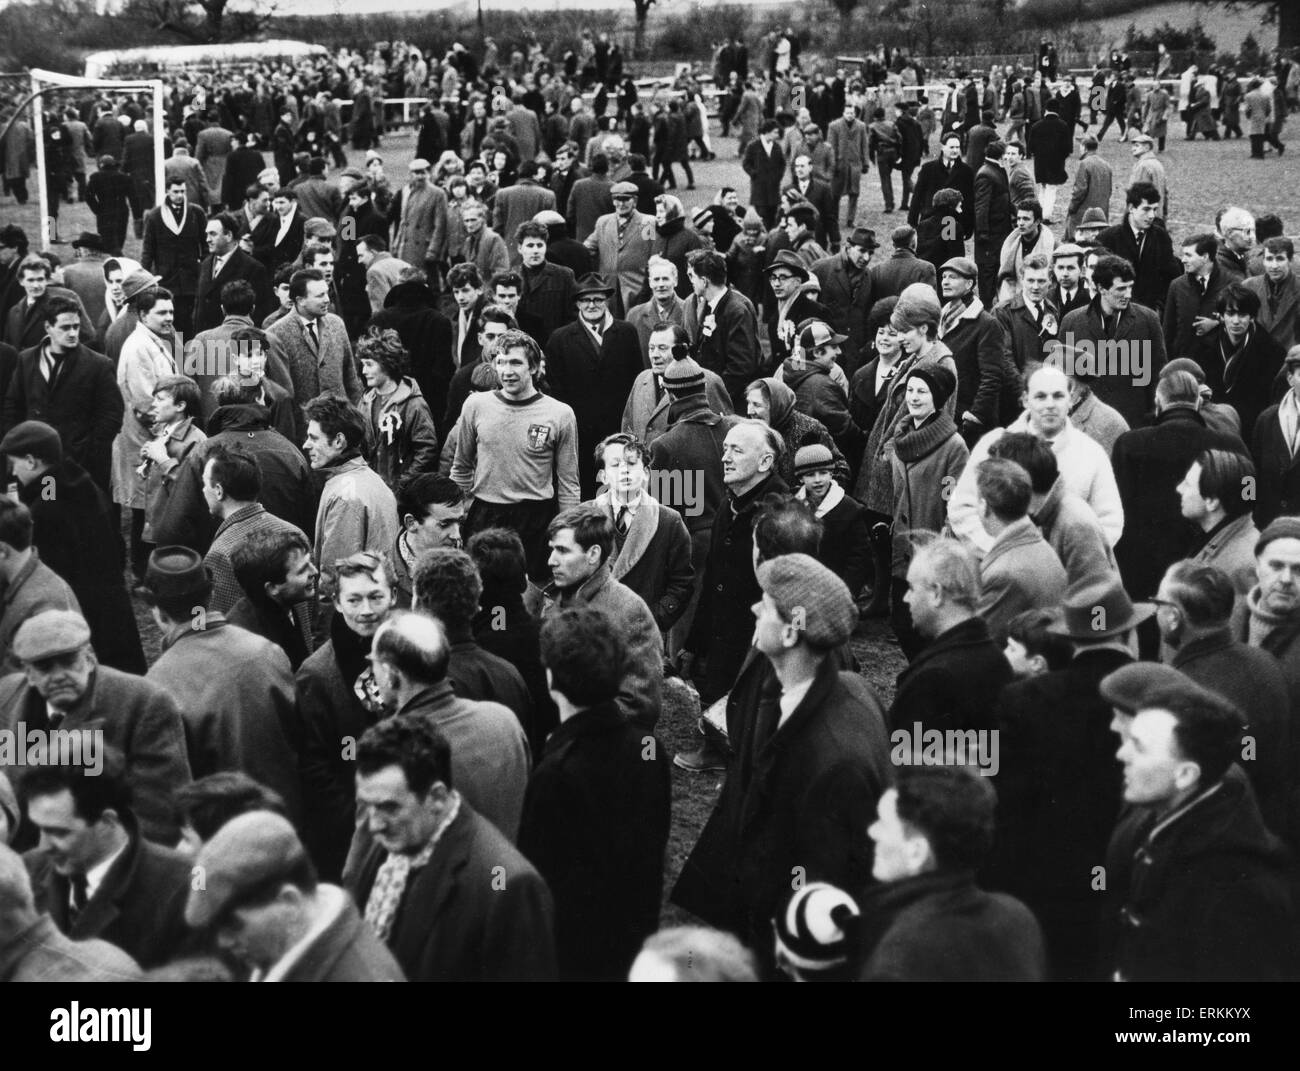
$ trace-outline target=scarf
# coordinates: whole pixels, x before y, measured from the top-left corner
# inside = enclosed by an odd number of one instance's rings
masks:
[[[427,865],[442,835],[458,815],[461,796],[453,791],[451,807],[447,815],[421,851],[414,855],[403,853],[389,853],[379,868],[365,906],[364,919],[383,942],[387,943],[411,873]]]
[[[1248,327],[1240,342],[1234,348],[1225,328],[1220,330],[1220,348],[1224,359],[1223,376],[1224,389],[1226,393],[1232,392],[1243,365],[1242,357],[1252,338],[1253,329]]]
[[[899,460],[906,464],[911,464],[928,456],[959,432],[952,418],[944,409],[940,409],[933,414],[918,428],[914,426],[909,430],[899,434],[894,443],[895,452]]]
[[[1270,634],[1278,628],[1294,624],[1296,619],[1291,615],[1277,614],[1266,609],[1262,603],[1261,590],[1257,584],[1247,595],[1246,603],[1249,616],[1248,645],[1259,648]]]
[[[936,336],[941,339],[951,330],[954,329],[969,309],[974,309],[973,316],[977,316],[984,307],[973,290],[969,294],[961,298],[955,298],[945,305],[941,313],[941,317]]]
[[[188,197],[182,203],[179,215],[179,221],[177,221],[173,208],[169,202],[160,207],[160,216],[164,225],[175,235],[179,238],[188,214]]]
[[[344,683],[352,692],[366,713],[371,724],[383,715],[384,711],[368,659],[371,647],[371,639],[357,634],[348,627],[341,614],[336,613],[331,620],[330,633],[336,663]]]

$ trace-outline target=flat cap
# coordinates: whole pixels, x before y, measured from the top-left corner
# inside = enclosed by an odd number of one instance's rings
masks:
[[[30,454],[40,459],[57,463],[62,461],[63,453],[61,438],[58,431],[49,424],[34,420],[28,420],[17,424],[6,433],[0,443],[0,454],[12,457],[23,457]]]
[[[307,857],[303,846],[288,819],[268,811],[254,811],[237,816],[222,826],[200,851],[196,860],[196,872],[203,875],[202,888],[191,888],[185,910],[185,921],[193,928],[200,929],[213,925],[241,897],[288,873]]]
[[[942,266],[939,272],[951,271],[968,279],[978,279],[978,269],[973,260],[963,256],[949,258]]]
[[[1063,242],[1055,247],[1051,254],[1052,261],[1062,257],[1077,256],[1081,257],[1085,255],[1087,251],[1081,246],[1072,242]]]
[[[612,198],[627,197],[631,197],[635,198],[639,195],[639,191],[637,187],[634,183],[627,181],[620,181],[611,187],[610,194]]]
[[[79,612],[67,610],[46,610],[27,619],[19,628],[12,641],[12,651],[15,657],[24,662],[31,662],[77,651],[90,642],[91,632],[85,619]]]
[[[565,217],[556,211],[548,209],[540,211],[533,217],[533,221],[547,226],[562,225],[566,223]]]
[[[1150,662],[1134,662],[1119,668],[1102,679],[1099,686],[1100,695],[1111,706],[1131,715],[1140,708],[1146,696],[1156,691],[1171,688],[1184,688],[1189,692],[1202,691],[1201,687],[1180,671],[1166,664]]]
[[[790,554],[768,560],[758,567],[757,578],[764,593],[771,598],[784,617],[797,627],[810,646],[829,651],[850,639],[857,618],[857,611],[847,585],[827,567],[807,554]]]

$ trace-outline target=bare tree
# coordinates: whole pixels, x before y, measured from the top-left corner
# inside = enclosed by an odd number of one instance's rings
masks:
[[[231,0],[142,0],[131,6],[131,13],[138,20],[151,25],[154,30],[166,32],[193,43],[204,43],[239,40],[254,36],[269,24],[276,15],[276,3],[260,3],[251,9],[228,10]]]
[[[657,0],[633,0],[635,13],[634,54],[639,58],[645,55],[645,31],[649,10]]]

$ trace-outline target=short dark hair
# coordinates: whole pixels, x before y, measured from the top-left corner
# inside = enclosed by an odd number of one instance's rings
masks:
[[[419,556],[412,571],[412,584],[415,602],[420,611],[439,618],[450,631],[455,632],[469,627],[478,611],[482,592],[482,583],[473,560],[465,551],[447,547],[440,547],[425,552]]]
[[[1216,311],[1221,314],[1230,311],[1243,313],[1254,319],[1260,314],[1262,304],[1258,293],[1240,282],[1233,282],[1220,291],[1215,304]]]
[[[226,495],[235,501],[254,502],[259,500],[262,488],[262,477],[259,463],[255,455],[240,445],[228,445],[218,442],[208,451],[204,461],[204,467],[211,463],[211,483],[222,487]]]
[[[603,612],[591,607],[579,607],[564,610],[544,620],[540,634],[540,664],[551,672],[551,687],[578,707],[587,707],[613,699],[619,692],[626,657],[624,643],[610,618]]]
[[[786,218],[795,220],[798,224],[811,230],[816,227],[818,216],[816,209],[810,204],[804,202],[795,204],[784,213]]]
[[[769,493],[760,504],[753,526],[753,539],[761,562],[788,554],[804,554],[817,558],[825,526],[801,500]]]
[[[230,820],[240,815],[254,811],[267,811],[287,817],[286,803],[279,794],[240,771],[219,771],[174,790],[172,800],[178,824],[191,826],[202,841],[207,841]]]
[[[54,295],[45,302],[44,319],[44,324],[55,324],[60,315],[75,314],[80,318],[81,310],[77,301],[72,298],[61,295]]]
[[[479,314],[479,323],[481,332],[483,325],[490,322],[504,324],[508,330],[518,330],[517,320],[503,306],[495,304],[488,304],[483,307]]]
[[[1028,511],[1032,495],[1031,481],[1028,472],[1018,464],[1007,459],[990,457],[977,466],[976,480],[979,496],[986,502],[994,516],[1003,523],[1009,523],[1025,517]]]
[[[151,311],[160,301],[173,301],[173,295],[170,290],[159,286],[154,286],[146,289],[135,297],[132,304],[137,314],[142,317]]]
[[[365,434],[364,418],[343,396],[323,394],[308,402],[303,409],[308,422],[316,421],[329,441],[333,439],[342,433],[349,448],[356,448],[363,442]]]
[[[254,182],[247,185],[245,189],[245,200],[254,200],[260,197],[263,192],[265,192],[265,188],[258,182]]]
[[[613,522],[603,509],[593,504],[582,504],[563,511],[550,522],[547,531],[548,539],[554,538],[561,530],[569,529],[573,531],[575,543],[585,551],[593,546],[600,546],[602,564],[608,563],[614,546],[615,534]]]
[[[1126,259],[1120,256],[1112,254],[1105,254],[1098,257],[1093,267],[1093,283],[1100,290],[1107,290],[1111,288],[1117,279],[1121,281],[1132,281],[1136,279],[1136,275],[1133,265]]]
[[[1071,661],[1073,648],[1069,638],[1049,630],[1057,621],[1057,616],[1045,609],[1029,609],[1015,615],[1007,625],[1007,636],[1022,645],[1029,656],[1042,656],[1049,671],[1064,669]]]
[[[23,503],[14,501],[7,497],[0,497],[0,541],[12,547],[17,551],[25,551],[31,547],[34,525],[30,510]]]
[[[315,281],[325,282],[325,276],[320,270],[313,268],[303,268],[293,272],[289,280],[289,295],[291,300],[295,301],[306,296],[308,283]]]
[[[111,810],[128,823],[133,815],[131,785],[127,777],[125,757],[117,747],[106,744],[102,748],[103,769],[88,765],[54,760],[29,768],[18,787],[23,802],[29,806],[32,799],[62,794],[65,790],[71,794],[76,815],[89,824],[97,822],[106,811]]]
[[[1207,232],[1190,235],[1180,243],[1180,248],[1193,247],[1197,255],[1213,257],[1217,255],[1219,244],[1219,240],[1215,234]]]
[[[1198,489],[1202,497],[1218,499],[1227,516],[1235,519],[1252,511],[1255,505],[1256,468],[1251,458],[1235,451],[1220,449],[1209,449],[1198,455],[1195,462],[1201,466]]]
[[[461,505],[465,499],[464,491],[451,479],[436,473],[421,473],[403,478],[396,489],[396,496],[399,522],[409,515],[420,521],[427,519],[432,505],[455,506]]]
[[[326,242],[309,240],[302,247],[300,259],[306,268],[314,268],[316,260],[320,255],[328,255],[333,258],[334,251],[331,245]]]
[[[1280,253],[1284,254],[1291,260],[1294,256],[1294,243],[1289,237],[1281,236],[1267,238],[1263,243],[1263,252],[1276,255]]]
[[[703,249],[696,249],[687,254],[686,261],[690,270],[703,279],[716,286],[727,286],[727,268],[725,258],[715,251]]]
[[[985,151],[985,156],[986,160],[1001,160],[1005,154],[1006,148],[1006,144],[1000,140],[994,140],[987,145]]]
[[[425,714],[407,713],[384,718],[365,731],[357,745],[357,768],[362,775],[371,775],[393,765],[402,768],[409,790],[420,796],[425,796],[436,782],[441,782],[449,789],[453,788],[450,744]]]
[[[1126,192],[1126,204],[1130,207],[1137,207],[1144,203],[1153,203],[1157,205],[1161,204],[1161,194],[1155,185],[1149,182],[1138,182],[1131,185]]]
[[[604,466],[604,454],[607,448],[616,445],[624,446],[624,456],[627,457],[630,452],[638,457],[648,466],[650,457],[649,448],[633,434],[625,432],[617,432],[603,438],[596,446],[593,452],[596,470],[600,471]]]
[[[991,782],[964,766],[948,765],[901,766],[897,773],[897,813],[899,818],[927,837],[938,869],[946,871],[977,870],[988,854],[994,839],[996,795]]]
[[[222,310],[228,315],[247,316],[251,314],[256,305],[256,294],[251,284],[243,279],[237,279],[224,284],[221,288],[219,297]]]
[[[301,552],[310,557],[312,550],[310,543],[302,532],[292,527],[250,533],[232,549],[231,562],[237,582],[254,603],[265,603],[269,600],[264,588],[266,584],[278,585],[284,583],[287,578],[290,559],[294,552]]]
[[[472,263],[463,262],[452,267],[448,274],[448,286],[452,291],[467,286],[477,289],[481,289],[483,285],[481,276],[476,265]]]
[[[37,253],[31,253],[24,256],[20,262],[16,274],[20,280],[24,272],[31,271],[41,272],[48,279],[52,274],[52,268],[50,263],[41,255]]]
[[[1018,213],[1022,211],[1030,212],[1034,217],[1035,220],[1041,222],[1044,214],[1041,202],[1035,198],[1031,197],[1026,197],[1016,202],[1013,209],[1013,213]]]
[[[1047,494],[1059,476],[1059,467],[1055,454],[1047,443],[1032,434],[1007,432],[989,447],[989,458],[1001,458],[1015,463],[1027,472],[1030,478],[1031,489],[1034,494]]]
[[[1283,236],[1284,232],[1284,223],[1275,213],[1265,213],[1256,216],[1256,237],[1259,242],[1266,244],[1268,240]]]
[[[521,593],[527,588],[527,562],[522,540],[515,530],[499,527],[483,529],[471,537],[467,545],[467,551],[476,564],[483,587],[480,603],[487,604],[499,597],[504,598]]]
[[[493,291],[502,286],[515,288],[522,291],[523,287],[522,277],[517,271],[507,270],[495,273],[490,280],[490,287]]]
[[[382,235],[375,233],[369,233],[358,238],[358,244],[364,243],[370,252],[387,252],[389,247],[387,239]]]
[[[209,222],[216,222],[220,227],[223,232],[235,237],[239,232],[239,224],[235,218],[228,213],[222,212],[216,214],[210,218]]]
[[[1236,599],[1236,592],[1231,579],[1224,570],[1211,564],[1185,559],[1171,565],[1165,575],[1172,588],[1171,594],[1190,623],[1199,628],[1226,624],[1232,614]]]
[[[1167,710],[1176,720],[1172,738],[1183,759],[1197,763],[1201,771],[1201,787],[1207,787],[1220,781],[1241,752],[1241,738],[1245,729],[1245,723],[1237,708],[1219,694],[1203,689],[1192,690],[1172,684],[1153,690],[1143,697],[1139,710]]]
[[[525,239],[530,238],[539,239],[545,243],[549,241],[549,230],[546,224],[531,220],[527,220],[518,225],[515,232],[515,245],[521,245]]]
[[[602,175],[607,174],[609,169],[609,163],[608,156],[602,152],[593,153],[590,163],[590,170],[593,174]]]

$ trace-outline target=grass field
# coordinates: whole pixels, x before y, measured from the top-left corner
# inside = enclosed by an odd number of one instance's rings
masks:
[[[1168,150],[1163,157],[1170,179],[1173,210],[1170,227],[1175,237],[1212,228],[1216,209],[1227,203],[1241,204],[1257,212],[1271,211],[1280,215],[1292,235],[1300,231],[1300,167],[1291,155],[1259,161],[1248,160],[1248,141],[1184,143],[1180,128],[1171,128]],[[670,888],[714,803],[721,781],[716,775],[695,775],[673,768],[673,824],[669,850],[666,890]],[[867,678],[887,705],[892,697],[893,682],[904,662],[884,623],[874,620],[854,646]],[[708,203],[722,185],[732,185],[745,196],[749,185],[736,160],[736,141],[714,138],[717,161],[695,163],[697,191],[679,191],[688,208]],[[858,222],[876,229],[884,240],[891,228],[904,221],[902,212],[886,215],[877,177],[873,172],[865,178]],[[1118,219],[1131,162],[1128,143],[1120,144],[1113,127],[1100,152],[1116,171],[1112,219]],[[413,137],[407,132],[390,136],[383,147],[387,171],[395,183],[405,174],[405,164],[412,157]],[[670,755],[695,746],[693,724],[661,724],[659,732]],[[94,226],[92,217],[84,205],[64,206],[59,228],[66,239]],[[0,222],[16,222],[33,235],[39,233],[35,207],[19,208],[7,200],[0,203]],[[137,615],[150,659],[158,657],[158,637],[147,610],[137,602]],[[681,921],[683,915],[670,905],[665,910],[665,923]],[[1069,189],[1058,199],[1057,218],[1062,219]],[[138,255],[139,243],[130,238],[125,254]],[[60,255],[71,255],[69,246],[58,246]]]

